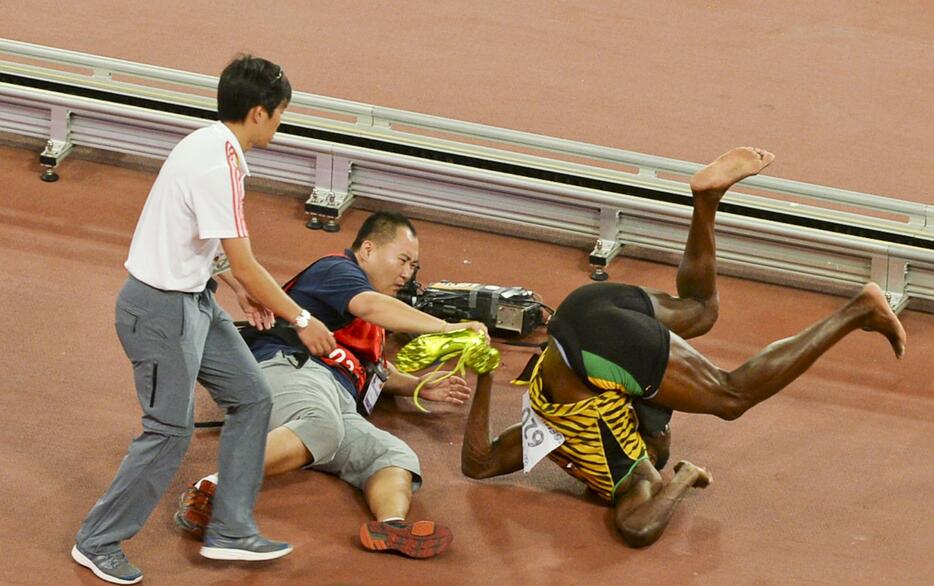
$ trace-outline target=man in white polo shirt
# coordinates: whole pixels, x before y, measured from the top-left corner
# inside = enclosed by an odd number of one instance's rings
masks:
[[[109,489],[91,510],[78,532],[71,556],[103,580],[127,585],[141,581],[143,573],[126,559],[120,544],[141,529],[172,479],[188,446],[193,429],[194,381],[201,382],[227,413],[219,450],[220,488],[215,496],[213,520],[206,533],[201,553],[207,558],[230,560],[269,560],[288,554],[292,546],[261,537],[252,516],[256,494],[261,484],[266,436],[271,407],[270,390],[257,364],[226,313],[215,302],[216,283],[211,277],[215,257],[222,246],[233,274],[247,292],[246,312],[267,321],[271,312],[291,322],[312,354],[327,354],[334,348],[334,338],[325,326],[292,301],[253,256],[243,212],[244,178],[249,172],[243,152],[253,147],[265,147],[272,140],[291,95],[291,87],[279,66],[266,60],[244,55],[230,63],[221,75],[218,88],[219,122],[191,133],[172,150],[154,183],[139,220],[125,265],[130,274],[116,303],[116,332],[133,367],[136,389],[143,412],[143,433],[134,440]]]

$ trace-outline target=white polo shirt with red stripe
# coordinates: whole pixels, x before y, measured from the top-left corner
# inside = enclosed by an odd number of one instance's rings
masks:
[[[244,178],[249,172],[241,147],[235,135],[223,123],[219,122],[193,132],[177,144],[164,163],[147,199],[136,228],[125,267],[133,277],[155,288],[173,291],[200,292],[211,276],[214,257],[222,239],[248,236],[243,214]]]

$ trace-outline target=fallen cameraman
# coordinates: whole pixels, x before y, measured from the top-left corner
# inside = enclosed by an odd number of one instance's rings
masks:
[[[422,484],[418,458],[406,443],[366,420],[381,392],[411,396],[422,378],[398,372],[383,356],[386,329],[401,333],[424,334],[468,328],[487,334],[486,327],[478,322],[450,324],[404,304],[394,297],[418,267],[419,244],[414,227],[404,216],[379,211],[365,220],[352,246],[341,255],[324,256],[283,286],[288,295],[312,316],[322,321],[334,334],[338,347],[327,357],[312,357],[291,328],[278,326],[263,332],[245,332],[245,336],[272,390],[273,405],[265,454],[265,477],[303,468],[331,473],[363,491],[374,520],[360,527],[361,544],[370,551],[395,551],[410,557],[431,557],[443,552],[453,539],[450,529],[430,521],[406,522],[413,491]],[[191,486],[184,494],[174,520],[182,528],[196,535],[209,523],[216,476],[211,474]],[[435,383],[426,383],[420,392],[421,399],[463,405],[471,393],[463,378],[452,376]],[[270,323],[262,310],[251,313],[250,322],[262,329]]]

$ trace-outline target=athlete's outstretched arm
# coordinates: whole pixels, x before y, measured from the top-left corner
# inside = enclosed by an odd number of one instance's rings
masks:
[[[489,419],[492,374],[478,375],[477,386],[469,413],[463,441],[461,461],[462,473],[471,478],[488,478],[515,472],[522,468],[521,424],[516,424],[508,428],[494,440],[490,440]]]
[[[707,471],[686,461],[679,462],[675,467],[676,474],[669,483],[665,484],[659,474],[648,461],[643,460],[637,466],[629,478],[616,491],[621,493],[616,501],[614,515],[615,523],[623,539],[628,546],[636,548],[651,545],[662,535],[675,509],[688,489],[692,487],[703,488],[711,482],[711,476]]]

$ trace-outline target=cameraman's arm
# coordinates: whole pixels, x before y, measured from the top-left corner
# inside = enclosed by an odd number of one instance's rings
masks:
[[[445,402],[460,406],[470,398],[471,390],[464,379],[458,376],[445,376],[451,374],[446,371],[430,372],[419,377],[399,371],[391,363],[387,363],[389,377],[382,391],[391,395],[412,396],[419,383],[424,379],[428,379],[420,393],[423,399],[435,402]]]
[[[391,395],[412,396],[413,393],[420,380],[417,376],[399,371],[395,367],[392,363],[387,362],[386,364],[389,376],[383,388],[383,392]]]
[[[452,331],[462,329],[466,327],[480,332],[487,336],[486,326],[479,322],[468,322],[452,324],[413,308],[393,297],[373,291],[369,291],[358,294],[351,299],[347,307],[351,314],[366,321],[392,331],[402,333],[421,334]]]

